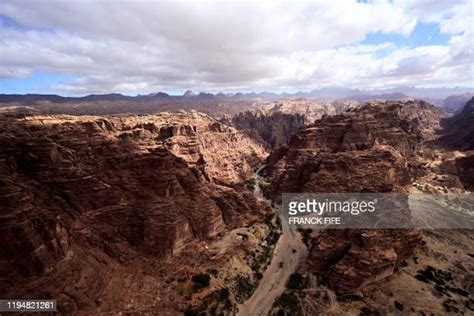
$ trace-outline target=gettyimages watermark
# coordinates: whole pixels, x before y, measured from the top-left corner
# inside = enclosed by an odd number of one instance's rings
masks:
[[[459,194],[391,193],[285,193],[282,197],[282,211],[288,224],[293,228],[333,228],[350,229],[355,228],[360,229],[381,228],[394,229],[409,228],[432,229],[474,229],[474,193]]]

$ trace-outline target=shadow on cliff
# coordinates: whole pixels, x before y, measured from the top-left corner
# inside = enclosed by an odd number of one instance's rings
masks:
[[[474,191],[474,98],[471,98],[466,104],[461,112],[453,116],[442,119],[441,124],[442,129],[439,138],[432,142],[432,145],[446,152],[452,152],[452,158],[442,162],[441,167],[445,172],[457,175],[467,190]]]
[[[63,121],[59,118],[51,117],[44,119],[2,116],[0,120],[4,132],[0,140],[0,244],[0,298],[44,298],[58,299],[61,313],[71,313],[77,310],[97,309],[100,304],[104,308],[126,309],[124,303],[137,293],[145,280],[175,269],[174,254],[192,242],[212,237],[222,232],[236,218],[252,212],[253,207],[258,208],[251,198],[230,190],[220,190],[205,181],[199,171],[190,167],[184,160],[161,148],[155,148],[153,143],[143,144],[140,137],[144,130],[120,130],[110,121],[104,118],[82,121],[76,118]],[[154,301],[162,283],[156,280],[148,291],[153,295],[142,300]],[[236,219],[232,225],[241,223]]]

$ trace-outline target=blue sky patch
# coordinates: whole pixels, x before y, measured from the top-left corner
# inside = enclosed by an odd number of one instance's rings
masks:
[[[69,75],[51,73],[43,72],[37,72],[25,78],[10,78],[6,79],[4,78],[0,79],[0,93],[18,94],[31,93],[39,93],[43,94],[52,93],[58,93],[52,89],[52,85],[53,86],[60,83],[68,83],[73,81],[77,78],[75,76]]]
[[[409,36],[405,36],[398,34],[380,33],[382,32],[369,33],[361,43],[361,44],[374,45],[386,42],[391,42],[399,47],[403,46],[412,47],[422,46],[439,45],[447,45],[451,36],[441,33],[439,27],[436,23],[418,23],[415,28]]]

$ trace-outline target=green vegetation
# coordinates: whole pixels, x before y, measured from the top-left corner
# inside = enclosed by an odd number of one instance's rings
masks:
[[[278,229],[279,226],[281,229],[281,222],[277,216],[273,213],[265,214],[264,222],[269,228],[270,230],[264,241],[262,253],[256,256],[254,252],[252,257],[256,259],[251,263],[251,268],[254,274],[254,278],[258,280],[262,279],[262,275],[261,271],[263,266],[264,268],[270,260],[272,256],[272,250],[274,245],[276,244],[280,237],[281,233]]]
[[[265,216],[264,223],[269,227],[272,232],[279,229],[280,231],[282,227],[281,223],[281,220],[277,215],[275,219],[275,215],[274,213],[270,213]]]
[[[281,234],[281,233],[272,230],[268,235],[266,238],[266,243],[267,241],[268,246],[271,246],[276,244]]]
[[[276,300],[276,304],[279,305],[280,308],[278,312],[278,315],[303,315],[297,294],[293,292],[286,291]]]
[[[269,247],[265,247],[263,251],[263,253],[256,257],[255,261],[252,264],[251,268],[254,273],[255,277],[259,278],[258,277],[258,275],[261,274],[260,270],[265,263],[270,259],[271,255],[271,248]]]
[[[302,237],[302,240],[304,243],[308,248],[311,247],[312,244],[314,240],[311,234],[312,234],[313,230],[311,229],[301,229],[301,228],[297,230],[301,233]]]
[[[247,190],[252,191],[256,190],[255,189],[256,184],[257,184],[255,179],[254,178],[250,178],[252,179],[248,179],[245,183],[245,186]]]
[[[270,186],[270,183],[263,180],[260,180],[258,183],[259,186],[262,191],[266,189]]]
[[[287,282],[286,286],[288,289],[297,290],[301,290],[307,287],[308,280],[300,274],[296,272],[292,274],[291,274]]]
[[[273,221],[272,223],[274,216],[275,218],[275,214],[274,213],[270,213],[270,214],[265,215],[264,221],[266,225],[270,227],[271,229],[273,226]]]
[[[240,294],[239,296],[245,300],[249,298],[252,294],[255,288],[254,287],[250,281],[250,279],[244,276],[240,275],[239,274],[236,280],[236,291]]]
[[[277,217],[276,220],[276,224],[277,228],[281,230],[282,229],[282,225],[280,217]]]
[[[356,293],[352,293],[336,292],[336,299],[339,301],[345,301],[360,300],[363,298],[360,294]]]
[[[206,273],[201,274],[193,275],[192,280],[194,284],[194,288],[198,290],[209,286],[210,284],[210,275]]]

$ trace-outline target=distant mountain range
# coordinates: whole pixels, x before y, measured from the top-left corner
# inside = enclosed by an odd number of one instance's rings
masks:
[[[53,94],[0,94],[0,103],[17,102],[36,102],[40,101],[61,102],[75,101],[73,102],[113,101],[148,100],[155,98],[177,98],[181,97],[190,98],[258,98],[272,100],[284,97],[288,97],[292,98],[303,97],[321,99],[351,99],[362,102],[371,99],[387,99],[389,100],[411,98],[432,99],[444,99],[449,96],[456,95],[468,95],[474,93],[474,88],[459,87],[453,88],[420,88],[404,86],[394,88],[365,90],[336,87],[332,87],[316,89],[306,92],[287,93],[261,92],[250,92],[226,93],[220,92],[216,94],[205,92],[196,93],[188,89],[182,96],[174,95],[170,95],[164,92],[151,93],[146,95],[129,96],[117,93],[105,94],[93,94],[80,97],[66,97]]]

